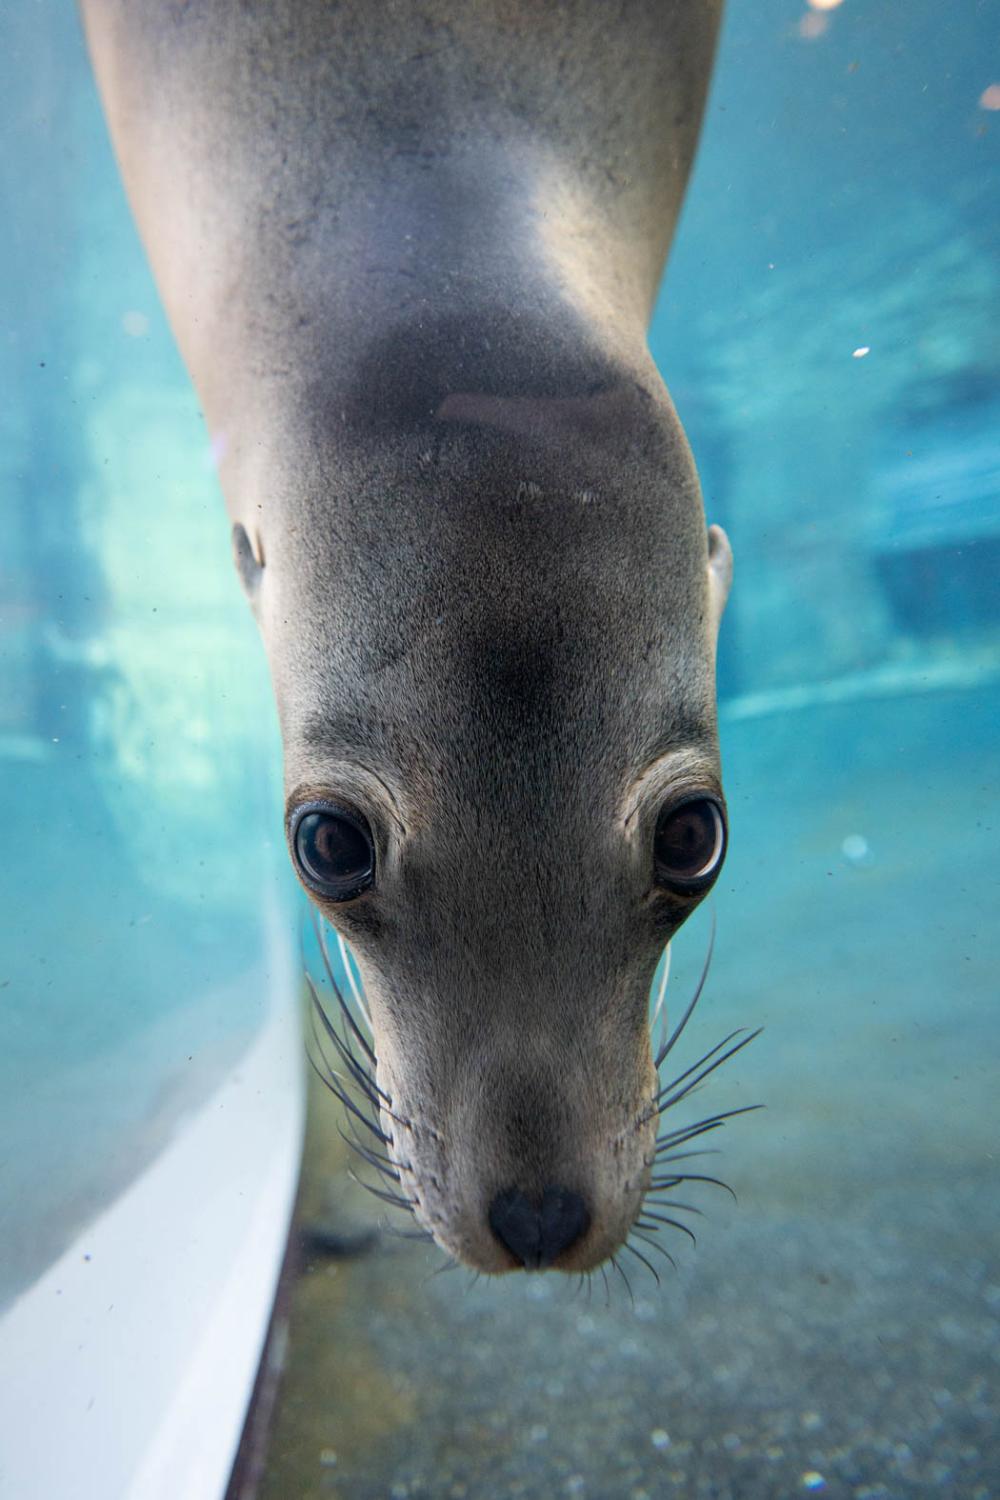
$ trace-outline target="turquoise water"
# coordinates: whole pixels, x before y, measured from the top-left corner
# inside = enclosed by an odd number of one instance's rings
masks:
[[[268,995],[269,912],[288,892],[280,824],[279,752],[266,668],[229,559],[228,530],[197,405],[168,332],[126,208],[72,8],[48,2],[4,11],[2,62],[3,198],[12,211],[3,248],[0,440],[0,815],[0,1306],[31,1283],[152,1159],[188,1115],[220,1082],[263,1023]]]
[[[582,1312],[543,1283],[459,1294],[402,1251],[354,1270],[357,1297],[329,1317],[328,1346],[391,1373],[400,1414],[376,1444],[351,1435],[351,1407],[329,1412],[325,1443],[340,1454],[337,1482],[310,1449],[311,1494],[615,1496],[712,1495],[990,1496],[996,1493],[999,1271],[996,1203],[1000,634],[1000,112],[987,107],[1000,83],[996,5],[947,10],[929,0],[849,0],[826,12],[793,0],[732,0],[699,161],[652,331],[652,345],[698,457],[709,518],[727,526],[737,566],[720,652],[721,723],[732,846],[717,894],[718,954],[691,1048],[747,1023],[767,1030],[712,1091],[719,1108],[761,1099],[768,1109],[733,1128],[724,1159],[741,1207],[718,1207],[667,1289]],[[142,1167],[253,1037],[268,966],[265,911],[287,891],[277,801],[278,750],[263,657],[232,572],[210,453],[124,205],[73,16],[52,2],[4,15],[4,201],[18,204],[3,247],[0,441],[0,827],[0,1300],[28,1286]],[[685,994],[700,966],[706,921],[697,918],[677,942],[673,995]],[[502,1301],[519,1326],[518,1365],[495,1329]]]

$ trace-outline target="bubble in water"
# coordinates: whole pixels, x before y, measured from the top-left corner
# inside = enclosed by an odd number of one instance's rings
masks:
[[[852,865],[859,866],[870,864],[872,860],[871,849],[867,839],[863,835],[856,833],[844,838],[841,847],[841,851],[845,859]]]

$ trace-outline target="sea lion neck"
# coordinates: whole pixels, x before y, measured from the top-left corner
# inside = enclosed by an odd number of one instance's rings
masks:
[[[242,424],[252,443],[262,423],[273,431],[274,415],[323,412],[344,435],[405,429],[435,421],[480,420],[497,427],[499,412],[472,405],[477,399],[580,400],[620,385],[639,372],[651,374],[645,343],[645,304],[629,260],[609,254],[598,279],[582,264],[572,221],[559,215],[545,197],[546,164],[515,142],[501,145],[476,139],[415,168],[408,162],[391,163],[378,184],[320,214],[309,226],[276,231],[241,253],[257,262],[240,281],[227,315],[242,329],[240,347],[225,357],[228,329],[218,328],[204,385],[209,423],[234,437]],[[513,420],[510,407],[499,426]]]
[[[428,313],[474,316],[479,306],[501,306],[550,327],[576,314],[621,354],[640,348],[695,146],[717,18],[712,5],[637,4],[613,22],[598,9],[479,4],[448,10],[422,3],[379,20],[364,0],[241,7],[227,0],[176,7],[140,0],[125,6],[104,0],[85,6],[90,42],[105,88],[116,148],[165,304],[212,429],[233,439],[234,415],[259,423],[303,376],[320,373],[330,391],[346,392],[373,330],[412,324]]]

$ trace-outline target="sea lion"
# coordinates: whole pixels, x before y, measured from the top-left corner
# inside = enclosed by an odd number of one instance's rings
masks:
[[[377,1106],[386,1162],[422,1225],[456,1258],[487,1273],[524,1267],[595,1268],[628,1239],[649,1186],[659,1104],[647,1015],[650,980],[665,944],[714,883],[725,852],[726,822],[716,731],[713,653],[732,563],[723,531],[706,527],[692,453],[646,346],[646,329],[696,146],[719,20],[719,0],[389,0],[82,0],[87,34],[121,169],[168,314],[204,407],[232,520],[236,563],[267,648],[283,735],[289,850],[303,887],[356,954],[374,1026],[375,1047],[353,1076]]]

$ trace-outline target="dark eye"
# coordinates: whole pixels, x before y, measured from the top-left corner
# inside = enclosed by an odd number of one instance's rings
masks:
[[[696,893],[705,888],[716,875],[723,861],[726,847],[726,826],[720,806],[713,798],[701,797],[662,809],[658,820],[654,843],[655,872],[658,883],[685,893]]]
[[[294,859],[303,880],[318,894],[334,901],[347,901],[359,895],[374,883],[375,865],[374,843],[367,822],[358,814],[336,806],[314,804],[298,809],[294,816],[291,829],[291,845]]]

